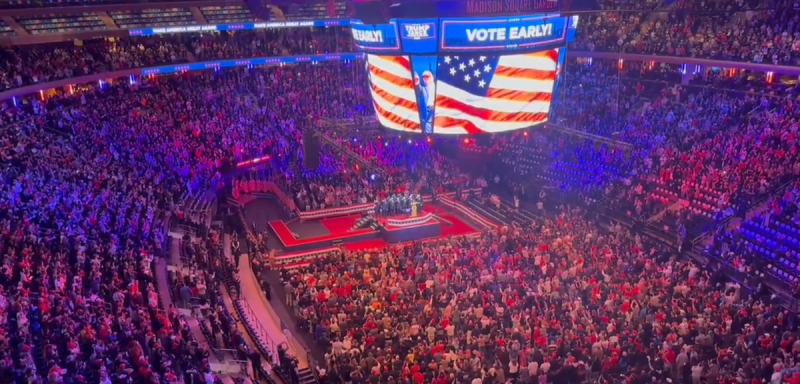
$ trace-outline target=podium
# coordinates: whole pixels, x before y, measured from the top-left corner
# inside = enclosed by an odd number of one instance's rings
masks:
[[[411,205],[411,212],[410,216],[412,217],[416,217],[418,216],[419,204],[418,202],[412,202]]]

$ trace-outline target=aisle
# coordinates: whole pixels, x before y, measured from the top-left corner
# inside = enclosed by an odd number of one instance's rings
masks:
[[[155,271],[156,287],[158,290],[159,297],[164,308],[169,308],[173,304],[170,292],[170,286],[167,275],[167,262],[162,258],[158,258],[154,260],[155,264]]]
[[[267,301],[257,282],[251,267],[248,255],[244,254],[241,257],[239,267],[239,274],[241,282],[241,297],[246,299],[240,300],[250,323],[253,324],[255,333],[265,341],[270,340],[274,342],[274,349],[278,344],[285,343],[290,347],[290,353],[298,358],[299,362],[299,370],[308,367],[308,363],[306,353],[302,348],[298,348],[292,343],[287,342],[287,336],[283,334],[280,325],[280,321],[277,315]],[[272,353],[277,359],[277,348]]]

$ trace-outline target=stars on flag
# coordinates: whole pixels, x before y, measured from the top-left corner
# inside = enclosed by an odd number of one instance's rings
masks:
[[[466,57],[462,60],[456,56],[446,56],[439,62],[447,67],[447,71],[442,73],[444,82],[474,94],[480,94],[484,92],[488,89],[492,79],[494,68],[497,64],[497,58],[485,56],[473,57]]]
[[[449,67],[448,72],[451,75],[455,76],[459,71],[465,73],[464,80],[468,82],[473,78],[478,78],[485,73],[491,73],[493,67],[489,64],[486,64],[481,68],[478,63],[485,63],[489,59],[485,56],[481,56],[476,60],[475,58],[471,58],[464,62],[460,60],[458,56],[445,56],[443,59],[443,63]],[[476,68],[473,70],[470,68]]]

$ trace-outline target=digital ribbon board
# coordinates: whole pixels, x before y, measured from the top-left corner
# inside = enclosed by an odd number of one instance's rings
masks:
[[[441,38],[439,47],[441,52],[487,50],[506,50],[531,49],[554,44],[562,44],[566,42],[568,18],[564,17],[537,16],[521,18],[465,19],[457,19],[441,20]]]
[[[561,46],[573,40],[579,16],[565,17],[555,13],[508,17],[451,17],[408,19],[391,19],[387,24],[365,24],[358,20],[344,19],[257,22],[249,23],[213,24],[143,28],[128,30],[129,36],[146,36],[188,33],[229,32],[271,29],[350,27],[350,32],[356,49],[367,53],[390,54],[433,54],[453,52],[478,52],[495,53],[499,50],[506,51],[540,49]],[[506,3],[489,0],[477,0],[469,3],[468,9],[498,8],[503,9],[525,9],[529,6],[539,9],[545,4],[538,0],[517,0]],[[474,13],[458,11],[462,14]]]
[[[129,29],[129,36],[144,36],[185,33],[212,32],[239,31],[269,29],[284,29],[310,27],[343,27],[351,25],[351,20],[347,19],[333,19],[329,20],[310,20],[288,21],[275,21],[269,22],[247,23],[215,24],[195,25],[143,28]]]
[[[350,53],[348,54],[333,54],[311,55],[287,56],[223,60],[162,66],[145,68],[141,71],[141,76],[158,75],[195,71],[237,67],[273,66],[306,63],[315,63],[359,60],[363,59],[363,54],[357,53]]]
[[[355,22],[351,23],[351,31],[354,44],[359,49],[370,52],[397,53],[401,52],[400,40],[398,37],[398,27],[397,22],[393,20],[388,24],[363,24],[359,22]]]

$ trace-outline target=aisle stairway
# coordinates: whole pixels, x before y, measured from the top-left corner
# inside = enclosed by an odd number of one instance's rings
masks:
[[[313,384],[317,383],[317,381],[313,374],[313,373],[310,368],[306,367],[307,368],[300,369],[298,373],[299,373],[299,380],[301,384]]]
[[[155,268],[156,282],[158,289],[159,297],[165,308],[170,308],[173,303],[170,292],[170,285],[168,281],[167,270],[167,264],[166,260],[162,258],[155,259]]]
[[[11,27],[17,36],[26,36],[31,34],[26,30],[10,16],[0,16],[0,20],[10,27]]]
[[[205,348],[209,350],[208,363],[213,372],[217,372],[223,380],[233,380],[228,376],[241,377],[243,371],[240,362],[236,361],[233,355],[217,349],[225,346],[220,345],[210,332],[205,324],[201,324],[189,308],[178,308],[179,312],[189,329],[192,338],[199,343],[206,342]],[[182,258],[181,239],[172,237],[170,241],[168,258],[159,258],[154,261],[155,278],[160,300],[165,308],[170,308],[175,301],[173,295],[175,294],[174,283],[171,278],[171,271],[178,271],[183,275],[190,274],[189,266],[191,261]]]
[[[272,315],[261,290],[256,281],[250,265],[249,255],[243,254],[240,259],[239,272],[241,279],[242,296],[247,300],[236,300],[234,304],[242,319],[249,324],[255,341],[276,360],[278,355],[277,350],[277,345],[285,343],[290,347],[289,352],[299,359],[301,369],[309,366],[304,352],[298,351],[288,342],[286,337],[281,330],[280,324],[276,322]]]
[[[114,21],[113,18],[110,17],[107,12],[101,11],[94,12],[100,19],[106,27],[107,29],[112,30],[119,30],[119,28]]]
[[[203,14],[198,7],[190,7],[189,9],[193,16],[193,17],[197,23],[201,25],[208,24],[208,22]]]
[[[228,356],[222,360],[218,356],[219,355],[212,350],[208,357],[209,365],[212,371],[217,372],[223,375],[239,375],[242,371],[241,365],[233,359],[233,356]],[[210,344],[211,342],[206,334],[202,330],[201,326],[196,318],[190,315],[184,315],[186,321],[195,340],[206,340]],[[184,313],[185,309],[180,311]]]
[[[250,0],[245,2],[245,4],[252,14],[259,18],[263,20],[271,20],[271,5],[269,5],[269,0]],[[281,21],[277,16],[273,19]],[[284,18],[282,20],[285,20],[285,16]]]

